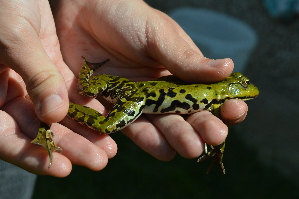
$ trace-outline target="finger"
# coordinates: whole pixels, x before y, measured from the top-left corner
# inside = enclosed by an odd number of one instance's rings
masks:
[[[114,157],[116,155],[117,151],[117,146],[114,140],[108,135],[104,135],[99,132],[96,131],[88,128],[80,124],[79,124],[70,118],[68,117],[61,121],[62,126],[63,125],[69,127],[69,129],[78,133],[85,138],[90,142],[97,146],[106,153],[106,155],[109,159]]]
[[[1,17],[0,21],[1,25],[1,30],[7,30],[5,31],[0,31],[0,64],[3,64],[11,68],[21,75],[26,85],[30,97],[34,104],[37,115],[44,121],[50,123],[61,120],[66,114],[68,106],[68,100],[67,91],[62,76],[45,51],[43,46],[37,33],[41,29],[38,25],[30,23],[26,18],[29,12],[24,11],[23,16],[14,17],[12,20],[7,21],[5,17]],[[52,32],[55,36],[55,27],[49,23],[49,29],[53,30]]]
[[[187,119],[187,121],[191,124],[195,131],[199,133],[200,137],[202,138],[204,142],[210,145],[218,145],[225,141],[226,136],[227,138],[228,131],[228,127],[218,118],[211,113],[207,111],[202,111],[190,115]]]
[[[21,75],[25,82],[27,89],[29,95],[34,104],[36,113],[40,119],[48,123],[51,123],[59,121],[64,117],[67,111],[68,107],[68,102],[67,91],[62,77],[58,70],[53,65],[49,59],[46,61],[41,61],[46,59],[40,58],[35,57],[31,58],[25,56],[23,58],[27,59],[26,63],[10,63],[9,66]],[[19,59],[18,62],[22,62],[22,59]],[[42,65],[44,67],[38,67]],[[21,71],[27,71],[24,73]]]
[[[213,82],[221,80],[227,77],[232,71],[233,67],[233,63],[231,59],[222,59],[212,60],[204,57],[204,56],[187,34],[183,31],[181,27],[165,14],[158,11],[154,10],[152,15],[149,15],[147,25],[148,23],[146,44],[150,55],[161,63],[173,74],[183,80],[190,82],[199,82],[199,80],[206,82]]]
[[[55,135],[54,138],[55,143],[63,149],[61,154],[59,153],[55,156],[61,155],[66,157],[74,164],[83,166],[96,171],[102,170],[108,163],[108,157],[104,150],[94,144],[82,136],[73,132],[67,128],[59,124],[56,123],[51,126],[51,129]],[[47,160],[45,164],[47,166],[49,162],[48,161],[49,159],[47,155]],[[53,160],[53,165],[55,164],[56,160]]]
[[[175,150],[171,147],[165,138],[157,128],[149,121],[143,116],[141,116],[133,123],[121,131],[126,135],[132,140],[142,149],[150,154],[154,157],[160,160],[164,161],[168,161],[172,159],[175,155],[176,154]]]
[[[212,82],[219,81],[227,77],[232,71],[233,67],[233,63],[231,59],[225,59],[213,60],[205,58],[199,49],[177,23],[165,14],[150,7],[144,1],[134,1],[134,3],[127,1],[120,1],[118,5],[111,3],[107,9],[103,10],[101,4],[95,2],[95,6],[102,12],[86,12],[87,16],[92,13],[93,17],[89,17],[90,23],[83,23],[81,24],[85,29],[94,31],[94,36],[93,41],[95,40],[100,44],[91,53],[88,46],[88,52],[94,56],[98,52],[102,52],[104,47],[107,54],[107,51],[114,56],[120,61],[130,66],[149,66],[155,68],[165,67],[173,74],[181,79],[190,82]],[[126,27],[128,28],[125,34],[120,34]],[[100,22],[95,19],[99,18],[104,18]],[[119,12],[112,12],[115,8]],[[103,30],[103,26],[108,27]],[[114,40],[109,39],[113,36]],[[63,36],[66,38],[67,33]]]
[[[201,155],[203,151],[203,141],[198,134],[189,123],[185,121],[183,117],[173,114],[167,115],[149,115],[148,117],[154,124],[163,134],[166,138],[169,143],[182,157],[189,158],[195,158]]]
[[[224,103],[222,107],[221,105],[221,112],[220,110],[221,115],[221,119],[225,122],[224,123],[230,126],[235,125],[241,122],[245,119],[246,116],[248,111],[248,107],[246,103],[244,101],[235,99],[233,99]]]

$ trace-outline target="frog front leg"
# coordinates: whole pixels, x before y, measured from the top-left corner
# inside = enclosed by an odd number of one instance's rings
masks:
[[[97,111],[91,108],[81,105],[70,103],[68,114],[71,118],[80,123],[104,134],[108,134],[113,133],[120,130],[124,128],[136,120],[142,113],[143,107],[144,109],[145,97],[133,97],[126,99],[123,98],[119,99],[112,109],[106,117]]]

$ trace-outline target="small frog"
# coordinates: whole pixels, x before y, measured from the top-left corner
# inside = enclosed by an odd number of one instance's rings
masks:
[[[205,110],[209,111],[218,117],[220,117],[219,109],[224,102],[231,99],[251,100],[259,94],[257,87],[250,83],[248,78],[240,73],[236,72],[225,79],[219,82],[207,84],[193,84],[187,83],[173,76],[165,76],[152,81],[148,81],[134,82],[122,77],[103,74],[92,76],[93,72],[104,64],[109,60],[99,63],[90,63],[85,60],[79,75],[79,93],[86,96],[95,97],[99,94],[105,99],[114,105],[112,109],[106,117],[93,109],[82,105],[71,103],[69,105],[68,116],[80,123],[104,134],[109,134],[121,130],[136,120],[142,113],[155,114],[166,114],[170,113],[183,114],[189,114]],[[32,142],[41,145],[46,148],[50,158],[49,168],[52,163],[52,152],[56,150],[62,150],[56,145],[52,139],[53,134],[50,130],[50,126],[42,123],[37,136]],[[222,161],[225,143],[215,146],[210,146],[211,150],[207,151],[207,146],[205,146],[205,153],[197,160],[200,161],[214,157],[214,162],[218,160],[224,174],[225,170]]]

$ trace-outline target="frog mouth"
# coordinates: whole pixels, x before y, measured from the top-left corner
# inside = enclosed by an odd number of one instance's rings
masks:
[[[222,104],[226,101],[233,99],[238,99],[244,101],[250,100],[255,98],[257,96],[252,97],[244,96],[245,97],[232,98],[228,98],[217,100],[219,99],[214,99],[209,103],[207,104],[203,110],[207,110],[214,104]]]
[[[232,99],[239,99],[245,101],[253,99],[257,97],[258,95],[252,97],[251,95],[250,97],[248,96],[241,97],[235,98]]]

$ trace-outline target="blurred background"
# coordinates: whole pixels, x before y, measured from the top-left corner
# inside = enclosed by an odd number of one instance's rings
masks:
[[[299,5],[293,0],[269,0],[232,0],[228,1],[218,0],[146,0],[148,4],[162,11],[172,15],[196,40],[196,35],[203,34],[213,40],[213,35],[207,27],[204,33],[194,33],[195,29],[188,30],[191,21],[195,26],[200,23],[199,18],[195,18],[185,25],[180,15],[175,14],[179,8],[186,7],[192,8],[207,9],[222,19],[226,19],[237,29],[214,26],[217,32],[234,30],[231,34],[235,35],[230,43],[235,43],[242,46],[230,49],[230,45],[225,43],[225,39],[214,44],[220,48],[226,46],[225,51],[233,52],[232,58],[238,60],[238,70],[242,71],[260,90],[260,95],[254,100],[248,102],[249,110],[246,120],[237,126],[231,129],[227,141],[227,145],[223,162],[226,168],[226,174],[222,175],[220,167],[216,164],[209,174],[205,173],[211,161],[197,163],[196,159],[190,160],[184,159],[178,156],[170,162],[162,162],[145,153],[126,137],[120,133],[112,135],[118,144],[119,149],[116,157],[110,160],[108,165],[103,171],[94,172],[76,165],[70,176],[62,179],[39,175],[33,199],[46,198],[73,198],[148,198],[219,198],[299,198],[299,104],[299,19],[296,15],[296,9]],[[209,52],[209,45],[199,42],[199,48],[204,47],[207,53],[211,53],[210,58],[223,58],[215,52]],[[235,27],[235,23],[240,24],[239,29]],[[243,52],[234,58],[236,53]],[[245,41],[249,43],[244,46]]]

